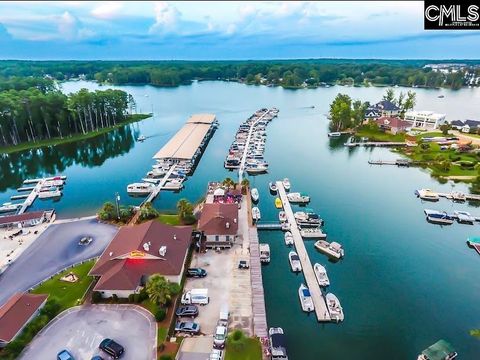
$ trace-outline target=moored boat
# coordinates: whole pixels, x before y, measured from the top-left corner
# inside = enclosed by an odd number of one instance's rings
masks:
[[[251,191],[251,197],[254,202],[257,202],[259,199],[259,193],[257,188],[253,188]]]
[[[344,250],[340,244],[336,242],[334,242],[330,243],[324,240],[318,240],[314,245],[316,249],[330,257],[336,259],[340,259],[344,257]]]
[[[144,182],[142,183],[133,183],[128,185],[127,188],[127,192],[129,195],[136,196],[146,196],[150,194],[153,190],[155,188],[154,184],[148,182]]]
[[[284,235],[285,244],[288,246],[290,246],[294,244],[294,241],[292,233],[290,231],[286,231]]]
[[[473,225],[476,220],[476,218],[466,211],[454,211],[454,215],[456,218],[458,223],[470,224]]]
[[[434,344],[430,346],[426,349],[422,351],[422,352],[417,358],[417,360],[452,360],[456,359],[458,355],[452,345],[445,340],[441,339]]]
[[[289,255],[289,260],[291,268],[293,272],[301,272],[302,270],[302,268],[299,256],[298,255],[295,251],[290,251],[288,257]]]
[[[314,227],[316,228],[301,228],[300,233],[302,237],[302,238],[309,239],[326,239],[327,235],[324,233],[322,231],[319,227]]]
[[[420,189],[415,191],[415,195],[421,199],[426,201],[430,201],[435,202],[439,200],[439,195],[431,190],[429,189]]]
[[[476,250],[479,255],[480,255],[480,237],[469,237],[467,240],[467,245],[472,248]]]
[[[325,287],[330,285],[330,282],[325,267],[318,263],[315,263],[313,267],[316,278],[318,283],[320,287]]]
[[[326,293],[326,301],[328,309],[330,314],[330,318],[335,321],[339,322],[344,320],[344,316],[343,309],[341,306],[340,302],[337,297],[333,294],[332,293],[328,293],[327,295]]]
[[[301,284],[298,291],[299,295],[299,297],[302,309],[305,312],[310,312],[314,311],[314,304],[309,289],[303,284]]]
[[[261,215],[260,211],[258,207],[253,207],[252,210],[252,219],[255,221],[257,221],[261,219]]]
[[[270,182],[269,184],[269,188],[272,193],[276,193],[277,191],[277,187],[275,183],[274,182]]]
[[[146,137],[144,135],[140,135],[137,139],[137,141],[142,142],[146,140]]]
[[[16,204],[9,202],[5,202],[0,208],[0,213],[3,213],[15,211],[20,207],[21,207],[21,204],[16,203]]]
[[[341,132],[330,132],[329,134],[328,132],[328,137],[340,137],[342,135]]]
[[[453,224],[453,223],[455,219],[450,215],[443,211],[443,212],[435,210],[425,209],[424,208],[424,212],[426,216],[426,220],[429,222],[436,224],[444,225],[448,225]]]
[[[287,216],[285,211],[280,211],[278,217],[279,217],[279,221],[282,222],[282,223],[287,221]]]
[[[275,200],[275,206],[278,210],[279,209],[283,208],[283,205],[281,199],[278,197],[276,197]]]
[[[260,258],[260,262],[263,263],[269,263],[270,261],[270,248],[268,244],[259,244]]]
[[[246,168],[246,172],[249,174],[258,174],[265,173],[268,171],[268,167],[260,165],[250,165]]]
[[[310,198],[307,194],[296,192],[292,193],[287,194],[287,198],[291,204],[292,203],[306,204],[310,202]]]
[[[279,327],[274,328],[270,328],[268,332],[269,334],[270,349],[271,355],[272,360],[288,360],[286,345],[286,340],[283,329]]]
[[[282,181],[284,189],[287,191],[289,191],[291,187],[291,184],[288,178],[284,178]]]

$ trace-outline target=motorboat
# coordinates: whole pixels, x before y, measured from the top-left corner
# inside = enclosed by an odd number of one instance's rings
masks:
[[[318,217],[318,214],[317,217],[310,217],[306,219],[298,219],[296,220],[297,224],[301,229],[306,228],[318,228],[319,226],[323,226],[323,220]]]
[[[452,345],[448,342],[440,338],[437,342],[425,349],[418,355],[417,360],[438,360],[436,359],[445,360],[453,360],[457,358],[458,354]]]
[[[304,193],[294,192],[295,193],[291,193],[287,194],[287,198],[291,204],[292,203],[306,204],[310,202],[310,197]]]
[[[439,195],[436,193],[429,189],[420,189],[415,191],[415,195],[421,199],[422,200],[435,202],[439,200]]]
[[[127,192],[129,195],[136,196],[146,196],[150,194],[153,190],[155,188],[154,184],[147,182],[143,182],[141,183],[133,183],[128,185],[127,188]]]
[[[290,246],[294,244],[294,241],[292,233],[290,231],[286,231],[284,235],[285,244],[288,246]]]
[[[272,193],[276,193],[277,191],[277,187],[275,183],[274,182],[270,182],[269,184],[269,188]]]
[[[48,180],[44,181],[43,186],[44,187],[63,187],[64,183],[65,182],[61,179],[51,179],[53,180]]]
[[[315,263],[313,267],[315,275],[315,276],[320,287],[325,287],[330,285],[330,282],[325,267],[318,263]]]
[[[260,165],[250,165],[246,168],[246,172],[249,174],[258,174],[265,173],[268,171],[268,167]]]
[[[281,230],[284,231],[289,231],[291,230],[291,226],[289,222],[285,222],[281,224]]]
[[[293,272],[301,272],[302,270],[302,268],[299,256],[298,255],[295,251],[290,251],[288,257],[289,255],[289,260],[291,268]]]
[[[480,237],[476,237],[472,236],[474,237],[469,237],[467,240],[467,245],[472,248],[476,250],[479,255],[480,255]]]
[[[144,135],[140,135],[137,139],[137,141],[142,142],[146,140],[146,137]]]
[[[7,203],[3,203],[3,204],[0,208],[0,213],[5,213],[15,211],[20,207],[21,207],[21,204],[16,204],[9,202],[5,202]]]
[[[282,223],[287,221],[287,216],[285,211],[280,211],[278,217],[279,217],[279,221],[282,222]]]
[[[288,178],[284,178],[282,181],[283,186],[286,191],[289,191],[291,187],[291,184]]]
[[[308,288],[303,284],[301,284],[298,291],[300,301],[302,309],[305,312],[310,312],[314,311],[314,305],[312,297]]]
[[[288,360],[286,345],[286,338],[283,329],[279,327],[274,328],[270,328],[268,332],[269,334],[270,351],[272,360]]]
[[[279,209],[283,208],[283,204],[280,198],[278,197],[276,197],[275,200],[275,206],[278,210]]]
[[[269,263],[270,261],[270,248],[268,244],[259,244],[260,256],[260,262],[263,263]]]
[[[162,189],[167,190],[179,190],[183,188],[183,179],[185,178],[178,178],[176,179],[171,179],[167,180],[163,186],[162,185]]]
[[[450,198],[455,202],[465,202],[467,199],[466,195],[464,193],[458,192],[453,192],[450,194]]]
[[[432,210],[428,209],[424,209],[424,212],[426,216],[426,220],[431,223],[443,225],[450,225],[454,223],[455,218],[447,213],[443,211]]]
[[[339,137],[343,134],[340,132],[330,132],[329,134],[328,132],[328,137]]]
[[[41,190],[38,194],[38,198],[41,199],[47,199],[54,198],[58,198],[62,196],[62,192],[56,187],[53,186],[45,190]]]
[[[257,188],[253,188],[251,191],[251,197],[254,202],[257,202],[259,199],[259,193]]]
[[[336,242],[334,242],[330,243],[325,240],[318,240],[314,245],[316,249],[330,257],[336,259],[340,259],[344,257],[344,250],[340,244]]]
[[[253,207],[252,210],[252,219],[255,221],[257,221],[261,219],[261,215],[260,211],[258,207]]]
[[[456,218],[458,223],[470,224],[473,225],[476,220],[476,218],[466,211],[454,211],[454,215]]]
[[[301,228],[300,233],[302,237],[302,238],[309,239],[326,239],[327,236],[324,232],[323,234],[322,230],[318,227],[314,228]]]
[[[331,319],[337,322],[343,321],[344,319],[344,314],[340,302],[337,297],[333,294],[331,293],[327,293],[326,296],[326,301],[330,316]]]

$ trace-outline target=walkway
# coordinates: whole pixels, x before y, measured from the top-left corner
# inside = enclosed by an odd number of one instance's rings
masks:
[[[255,227],[251,227],[249,230],[250,248],[250,269],[251,275],[252,297],[253,319],[254,334],[259,337],[264,337],[268,336],[268,329],[266,317],[266,312],[262,274],[260,259],[260,255],[258,233]]]
[[[294,240],[295,247],[301,262],[306,283],[306,284],[309,289],[314,303],[316,316],[318,321],[327,322],[331,320],[329,312],[327,308],[326,303],[316,279],[314,272],[299,229],[296,225],[295,217],[287,197],[282,181],[276,181],[279,196],[282,201],[284,210],[286,213],[288,222],[291,224],[291,230]]]

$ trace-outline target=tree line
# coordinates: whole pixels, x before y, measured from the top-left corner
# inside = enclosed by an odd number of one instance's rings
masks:
[[[21,77],[34,76],[65,80],[82,76],[86,79],[117,84],[150,84],[158,86],[176,86],[190,83],[194,80],[226,80],[243,82],[249,84],[260,84],[290,88],[322,86],[326,84],[365,85],[409,86],[435,88],[442,87],[457,89],[468,84],[468,75],[480,76],[479,62],[462,60],[468,66],[461,71],[448,73],[436,72],[429,68],[422,67],[432,61],[420,60],[358,60],[336,59],[314,59],[306,60],[227,61],[69,61],[0,61],[0,77],[16,76]]]
[[[92,92],[86,89],[66,95],[56,88],[52,83],[40,78],[26,80],[22,79],[17,83],[11,79],[0,81],[0,89],[5,88],[0,93],[0,146],[16,145],[25,142],[34,142],[58,137],[62,138],[77,134],[84,134],[88,132],[115,125],[126,119],[128,107],[133,103],[133,98],[123,91],[110,89],[102,91],[98,90]]]

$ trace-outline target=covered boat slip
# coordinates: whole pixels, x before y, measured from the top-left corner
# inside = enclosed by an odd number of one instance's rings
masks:
[[[216,119],[215,114],[195,114],[189,118],[183,127],[152,157],[158,160],[164,159],[185,160],[194,161],[200,147],[202,147],[204,140],[212,129]]]

